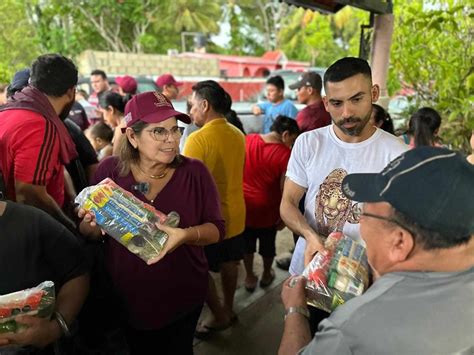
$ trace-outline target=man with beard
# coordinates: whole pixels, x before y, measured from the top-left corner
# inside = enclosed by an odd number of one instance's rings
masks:
[[[371,70],[367,62],[363,59],[348,57],[337,61],[329,67],[324,76],[325,97],[324,104],[332,119],[332,125],[304,133],[298,137],[293,148],[288,166],[280,210],[282,220],[292,231],[300,236],[296,245],[289,270],[292,275],[300,275],[304,268],[318,251],[322,251],[324,242],[332,231],[341,231],[355,240],[360,241],[358,221],[354,219],[352,211],[354,203],[342,194],[341,187],[343,178],[349,173],[368,173],[381,171],[391,160],[407,150],[406,146],[397,138],[369,124],[373,103],[377,101],[380,88],[372,83]],[[311,329],[314,334],[320,320],[327,317],[326,312],[311,308]],[[303,216],[298,207],[300,200],[306,192]]]
[[[30,85],[13,95],[7,104],[0,108],[0,169],[3,173],[7,196],[10,200],[35,206],[47,212],[72,230],[76,225],[65,215],[61,208],[64,202],[64,166],[77,157],[75,146],[65,126],[62,121],[67,117],[75,99],[75,88],[78,78],[78,71],[73,62],[67,58],[56,54],[49,54],[38,57],[33,63],[31,69]]]

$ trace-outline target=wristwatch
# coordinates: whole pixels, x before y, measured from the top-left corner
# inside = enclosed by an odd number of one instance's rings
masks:
[[[310,314],[307,308],[305,307],[296,306],[294,307],[289,307],[286,311],[284,319],[286,320],[288,316],[294,313],[297,313],[302,315],[306,318],[308,319],[310,318]]]
[[[69,328],[63,316],[59,311],[55,311],[54,315],[54,319],[56,320],[64,335],[64,336],[69,337],[71,336],[71,333]]]

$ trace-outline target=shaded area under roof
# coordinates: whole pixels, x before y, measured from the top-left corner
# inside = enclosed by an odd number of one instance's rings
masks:
[[[370,0],[280,0],[283,2],[300,7],[306,8],[307,9],[316,10],[329,13],[334,13],[338,11],[347,5],[362,9],[376,14],[383,14],[392,13],[392,1]]]

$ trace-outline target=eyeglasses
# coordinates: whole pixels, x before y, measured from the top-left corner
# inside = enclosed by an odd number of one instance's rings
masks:
[[[176,126],[169,130],[163,127],[156,127],[152,129],[148,130],[144,130],[151,133],[153,138],[157,141],[166,141],[170,136],[170,134],[173,139],[177,140],[181,138],[184,131],[184,127],[180,127]]]
[[[354,205],[352,209],[353,216],[357,219],[355,220],[360,220],[361,215],[362,216],[369,217],[381,220],[392,223],[409,232],[414,236],[417,234],[411,229],[395,219],[388,217],[373,214],[364,212],[363,209],[363,203],[358,202]]]

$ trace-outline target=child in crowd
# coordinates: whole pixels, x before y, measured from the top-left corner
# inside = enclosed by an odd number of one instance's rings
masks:
[[[100,161],[106,157],[112,155],[113,148],[112,144],[112,140],[114,132],[108,125],[102,122],[99,122],[87,129],[85,132],[88,139],[95,150],[96,151],[98,160]]]

